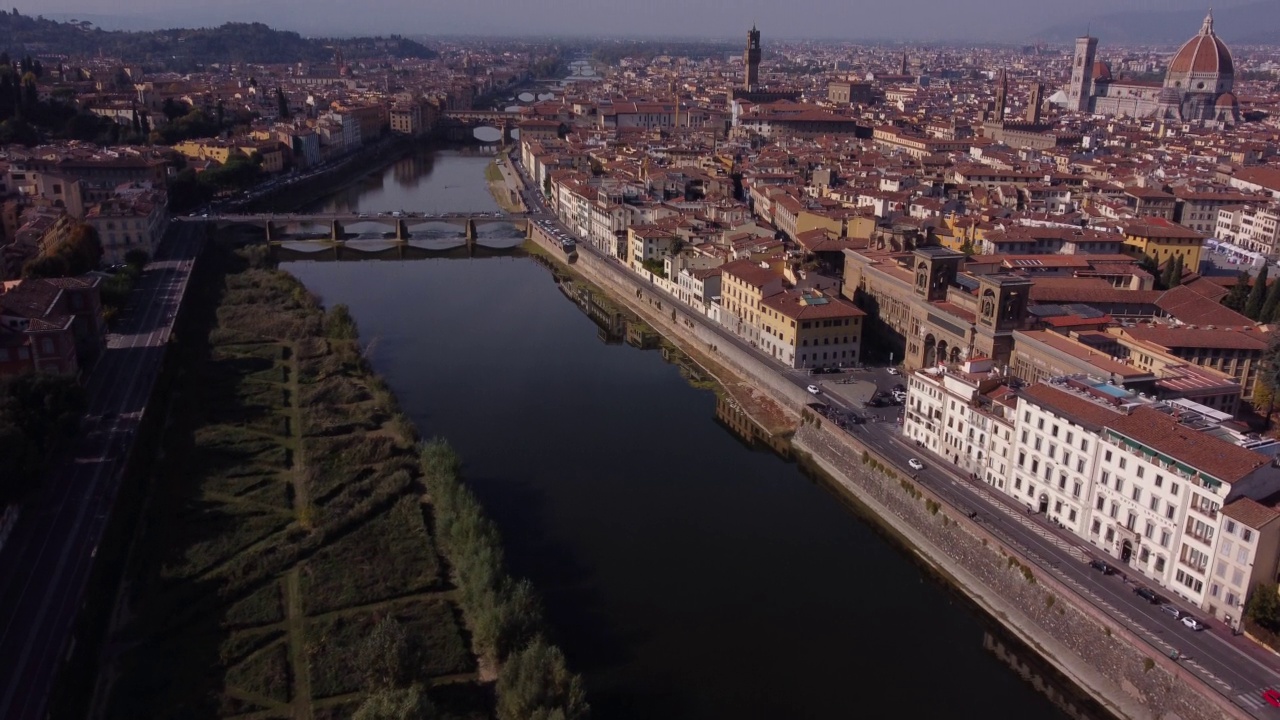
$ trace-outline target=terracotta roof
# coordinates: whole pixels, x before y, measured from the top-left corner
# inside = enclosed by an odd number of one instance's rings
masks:
[[[1231,54],[1223,42],[1214,34],[1212,15],[1206,17],[1201,30],[1197,35],[1186,42],[1170,62],[1168,73],[1216,73],[1231,74],[1234,70]]]
[[[1195,325],[1211,325],[1223,327],[1246,327],[1255,325],[1250,319],[1216,302],[1206,302],[1207,298],[1195,289],[1187,286],[1178,286],[1167,291],[1156,301],[1156,305],[1173,317],[1184,323]],[[1220,292],[1219,296],[1227,294],[1220,286],[1209,283],[1210,287]]]
[[[1190,327],[1171,327],[1147,325],[1124,328],[1125,333],[1137,340],[1155,343],[1166,348],[1215,348],[1263,351],[1268,347],[1269,334],[1254,330],[1213,329]]]
[[[1115,416],[1108,426],[1153,449],[1229,483],[1237,481],[1269,463],[1269,457],[1245,449],[1232,443],[1185,426],[1166,414],[1147,407],[1138,407],[1132,414]]]
[[[1104,426],[1120,414],[1100,404],[1042,383],[1038,383],[1019,391],[1019,395],[1036,404],[1052,411],[1059,416],[1091,429],[1097,429]]]
[[[1224,506],[1221,513],[1251,528],[1258,529],[1280,516],[1275,509],[1263,505],[1247,497],[1241,497]]]
[[[721,266],[722,273],[733,276],[745,284],[759,288],[782,277],[770,269],[762,267],[758,262],[744,258]]]
[[[762,305],[777,311],[783,315],[796,320],[806,320],[840,318],[852,318],[865,316],[866,313],[847,301],[840,298],[827,295],[817,296],[799,291],[792,290],[777,294],[763,300]],[[823,302],[812,303],[813,299],[819,299]]]

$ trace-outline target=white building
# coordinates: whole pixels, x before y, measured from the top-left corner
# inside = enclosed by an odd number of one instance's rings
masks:
[[[1280,242],[1280,206],[1276,205],[1261,207],[1241,206],[1224,207],[1218,211],[1215,238],[1266,257],[1277,255],[1277,246]]]
[[[1238,625],[1247,593],[1257,582],[1275,582],[1280,554],[1280,516],[1273,507],[1280,490],[1280,469],[1272,456],[1277,444],[1240,435],[1221,424],[1230,417],[1189,401],[1158,402],[1083,376],[1059,378],[1018,390],[1004,488],[997,473],[1003,428],[996,412],[981,413],[981,379],[960,370],[937,370],[912,374],[903,433],[963,468],[968,468],[1030,509],[1065,527],[1122,565],[1233,626]],[[977,461],[985,433],[984,463]]]

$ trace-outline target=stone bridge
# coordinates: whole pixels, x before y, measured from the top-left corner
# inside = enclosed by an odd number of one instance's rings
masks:
[[[441,117],[440,128],[450,139],[459,140],[466,139],[466,133],[480,127],[490,126],[502,130],[502,144],[506,144],[512,141],[511,132],[524,116],[516,112],[469,110],[445,111]]]
[[[277,214],[232,214],[173,218],[179,222],[195,222],[213,225],[217,230],[245,227],[261,228],[265,241],[271,244],[300,241],[323,241],[340,244],[356,241],[378,240],[402,243],[430,238],[448,237],[447,227],[458,228],[456,236],[468,245],[478,244],[504,248],[510,246],[513,234],[528,237],[529,218],[498,213],[451,213],[439,214],[405,213],[401,214],[373,213]],[[514,232],[487,243],[484,228],[498,229],[511,228]]]

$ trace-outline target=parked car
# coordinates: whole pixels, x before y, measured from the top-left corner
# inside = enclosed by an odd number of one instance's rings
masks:
[[[1095,559],[1089,563],[1090,567],[1101,572],[1105,575],[1110,575],[1115,573],[1115,569],[1107,563],[1103,561]]]
[[[1193,631],[1200,631],[1206,629],[1207,626],[1201,621],[1193,616],[1188,615],[1181,618],[1182,624]]]
[[[1149,588],[1139,585],[1134,588],[1133,592],[1147,601],[1152,604],[1159,604],[1161,600],[1159,595]]]
[[[917,470],[924,470],[924,464],[919,460],[915,458],[908,459],[908,464],[912,469]]]
[[[822,392],[818,386],[810,384],[805,388],[808,392],[814,395],[818,395]]]
[[[1176,620],[1182,618],[1182,612],[1175,606],[1169,604],[1165,604],[1160,607],[1162,611],[1172,616]]]
[[[887,369],[887,371],[889,375],[893,375],[895,376],[900,374],[900,372],[897,368],[891,367]]]

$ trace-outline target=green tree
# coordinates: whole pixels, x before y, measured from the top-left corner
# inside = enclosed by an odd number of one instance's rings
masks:
[[[1241,312],[1244,310],[1248,297],[1250,289],[1250,277],[1247,272],[1241,271],[1238,276],[1236,282],[1221,302],[1226,307],[1237,312]]]
[[[1280,631],[1280,590],[1275,583],[1259,583],[1254,588],[1247,603],[1245,611],[1246,617],[1265,629],[1274,633]]]
[[[402,625],[394,617],[386,616],[379,622],[361,644],[357,658],[357,666],[364,673],[367,687],[371,689],[388,689],[400,686],[408,679],[409,645],[407,635]]]
[[[1262,359],[1263,372],[1259,376],[1257,383],[1267,390],[1266,394],[1267,406],[1265,417],[1267,426],[1270,426],[1276,395],[1280,393],[1280,339],[1271,341]],[[1280,281],[1277,281],[1276,285],[1280,285]]]
[[[276,91],[277,106],[278,116],[282,119],[289,119],[291,115],[288,102],[281,88],[277,86]]]
[[[57,443],[74,432],[85,407],[85,393],[74,377],[32,372],[0,379],[0,457],[4,458],[4,472],[0,472],[0,505],[19,500],[36,485],[44,463]]]
[[[1264,265],[1257,277],[1251,290],[1244,310],[1244,314],[1251,319],[1257,320],[1261,314],[1264,303],[1267,286],[1268,266]]]
[[[352,720],[433,720],[440,716],[421,685],[415,684],[409,687],[400,689],[392,688],[382,688],[371,693],[357,709],[352,716]]]
[[[1149,273],[1153,277],[1154,283],[1156,289],[1165,289],[1164,278],[1165,273],[1161,270],[1157,261],[1149,255],[1144,255],[1138,263],[1139,268]]]
[[[1184,268],[1183,256],[1178,255],[1170,263],[1171,267],[1169,279],[1166,283],[1166,287],[1171,288],[1181,285]]]
[[[589,709],[580,677],[568,670],[564,657],[559,649],[539,637],[521,650],[511,655],[503,665],[497,683],[497,713],[499,720],[579,720],[588,716]]]
[[[1267,291],[1262,309],[1259,315],[1256,319],[1260,322],[1266,323],[1274,320],[1278,310],[1280,310],[1280,282],[1273,282]]]

